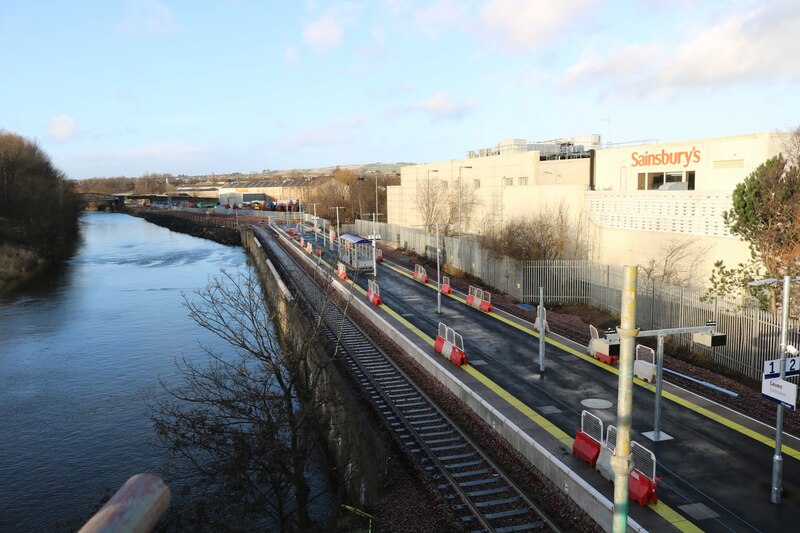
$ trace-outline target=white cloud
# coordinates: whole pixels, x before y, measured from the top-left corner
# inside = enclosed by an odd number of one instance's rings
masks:
[[[318,125],[301,132],[283,137],[276,144],[282,150],[304,150],[322,148],[334,146],[347,146],[351,144],[353,133],[362,129],[368,122],[368,117],[364,115],[353,115]]]
[[[454,0],[438,0],[425,7],[414,12],[413,19],[414,26],[422,32],[431,37],[439,35],[444,31],[452,27],[456,27],[465,28],[468,24],[469,17],[463,4]]]
[[[434,121],[445,120],[459,120],[468,114],[474,108],[474,104],[455,101],[447,91],[441,91],[430,98],[417,102],[411,106],[412,109],[428,113]]]
[[[528,68],[519,72],[518,77],[522,84],[527,87],[538,87],[553,81],[553,75],[548,71],[536,68]]]
[[[56,141],[62,142],[74,136],[76,127],[76,123],[75,119],[68,115],[62,115],[52,119],[49,125],[47,132],[50,138]]]
[[[284,62],[288,64],[298,64],[300,57],[299,52],[296,47],[292,46],[288,46],[285,51],[283,57]]]
[[[527,0],[489,0],[480,12],[480,19],[482,30],[487,38],[501,48],[516,52],[524,51],[551,44],[557,40],[561,39],[575,27],[577,21],[588,18],[598,6],[598,0],[539,0],[534,2]]]
[[[304,28],[302,35],[305,41],[317,52],[325,52],[341,43],[343,37],[342,24],[331,15],[329,14],[314,21]]]
[[[181,26],[176,20],[174,13],[170,8],[156,0],[129,0],[122,20],[119,25],[120,29],[128,33],[141,33],[164,34],[173,33],[180,30]]]
[[[792,0],[779,0],[769,3],[758,3],[755,8],[738,10],[720,21],[704,26],[695,26],[682,33],[691,37],[672,45],[663,42],[618,44],[603,52],[593,48],[586,50],[580,60],[567,70],[560,81],[565,89],[572,89],[582,85],[599,86],[603,95],[615,97],[642,99],[659,99],[672,97],[687,90],[716,88],[741,83],[772,83],[782,80],[800,81],[800,64],[790,59],[800,55],[800,33],[796,29],[800,24],[800,4]]]

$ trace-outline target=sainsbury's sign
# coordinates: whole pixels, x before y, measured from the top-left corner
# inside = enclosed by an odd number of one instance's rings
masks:
[[[690,151],[683,151],[667,152],[664,148],[660,152],[650,153],[646,151],[642,154],[635,152],[631,153],[632,167],[643,166],[672,165],[682,165],[685,169],[691,162],[699,163],[701,158],[701,153],[694,145]]]

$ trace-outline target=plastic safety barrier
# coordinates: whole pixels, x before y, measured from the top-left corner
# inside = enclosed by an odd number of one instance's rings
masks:
[[[428,277],[425,269],[422,265],[416,264],[415,266],[415,270],[413,275],[413,279],[422,283],[426,284],[428,281]]]
[[[594,354],[596,359],[605,364],[612,366],[618,362],[618,356],[607,355],[599,351]]]
[[[306,249],[307,253],[311,254],[315,252],[314,251],[313,246],[311,242],[307,242],[306,245]]]
[[[620,347],[619,342],[619,335],[612,330],[605,331],[605,338],[600,338],[598,331],[593,325],[589,325],[591,338],[588,347],[588,353],[598,360],[608,365],[612,365],[618,362],[619,351]]]
[[[448,276],[443,276],[442,278],[441,293],[447,295],[452,294],[452,288],[450,284],[450,281]]]
[[[438,326],[438,331],[436,340],[434,344],[434,350],[448,358],[451,362],[457,366],[461,366],[467,363],[467,359],[465,354],[462,337],[451,328],[440,322]]]
[[[345,266],[342,262],[338,262],[337,267],[337,274],[340,279],[344,281],[348,279]]]
[[[616,428],[613,424],[607,426],[606,438],[595,466],[596,470],[607,480],[613,482],[615,477],[615,474],[611,466],[611,458],[614,453],[616,442]]]
[[[655,361],[655,351],[651,348],[637,344],[636,349],[636,358],[634,362],[633,371],[635,377],[652,383],[655,381],[657,368]]]
[[[378,283],[370,279],[368,282],[368,289],[366,295],[367,300],[369,300],[372,304],[377,306],[382,304],[382,301],[380,297],[380,293]]]
[[[493,308],[491,302],[491,293],[482,289],[470,285],[466,303],[472,307],[488,313],[492,312]]]
[[[600,443],[599,443],[578,429],[573,445],[573,454],[582,460],[593,466],[595,465],[600,453]]]
[[[299,240],[300,246],[303,247],[305,246],[305,242],[304,237],[301,236]]]
[[[603,433],[603,423],[598,417],[584,410],[581,415],[581,427],[576,433],[576,437],[573,446],[573,454],[594,467],[601,452],[601,444]]]
[[[383,261],[383,254],[382,250],[378,249],[377,251],[376,249],[376,261],[380,263],[384,262]]]
[[[657,503],[658,499],[656,488],[660,478],[655,477],[655,472],[656,462],[654,453],[638,443],[632,440],[631,445],[631,452],[633,460],[633,467],[629,479],[629,498],[637,502],[641,506],[645,506],[651,501]]]

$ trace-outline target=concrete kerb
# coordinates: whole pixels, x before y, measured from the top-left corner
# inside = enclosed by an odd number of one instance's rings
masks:
[[[611,530],[613,514],[613,503],[588,483],[507,417],[465,385],[462,381],[444,369],[438,361],[415,345],[370,306],[358,298],[352,298],[352,292],[334,276],[329,276],[329,280],[336,289],[346,297],[351,298],[351,302],[371,323],[382,331],[441,383],[466,404],[559,488],[581,507],[603,528],[607,531]],[[628,530],[636,532],[646,532],[647,530],[628,516]],[[312,265],[316,266],[305,254],[293,254]],[[284,241],[290,244],[290,248],[294,249],[289,240],[279,234]]]

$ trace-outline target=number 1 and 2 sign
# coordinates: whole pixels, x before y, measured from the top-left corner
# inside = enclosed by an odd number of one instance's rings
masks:
[[[794,409],[796,405],[797,391],[797,385],[787,381],[780,379],[780,359],[764,361],[764,373],[762,383],[762,397],[776,403],[782,404],[790,409]],[[784,377],[788,377],[800,375],[800,357],[785,358]]]

